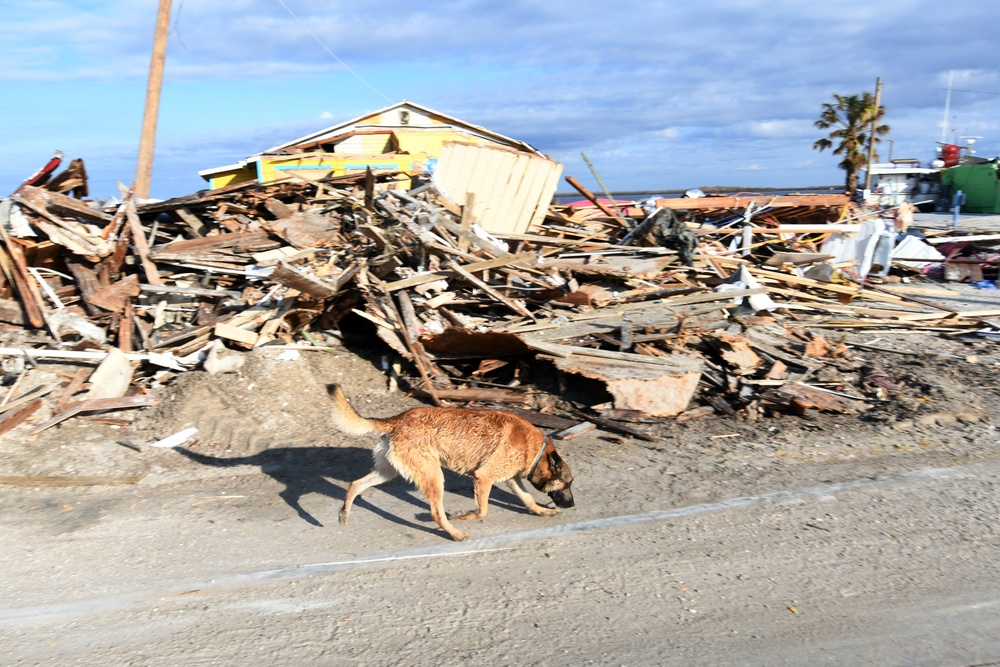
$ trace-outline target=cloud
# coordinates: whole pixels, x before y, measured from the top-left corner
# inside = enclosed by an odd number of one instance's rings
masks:
[[[954,70],[949,128],[985,137],[977,145],[980,155],[1000,154],[1000,132],[995,131],[1000,101],[1000,47],[987,31],[968,28],[998,22],[1000,6],[990,3],[913,4],[900,0],[877,6],[858,0],[823,3],[777,0],[766,5],[748,0],[708,0],[702,3],[493,0],[446,0],[424,4],[392,0],[369,4],[336,0],[234,0],[224,3],[174,2],[158,145],[177,147],[165,169],[191,171],[237,160],[255,152],[405,97],[527,142],[568,162],[567,169],[586,174],[579,150],[600,161],[614,188],[637,182],[690,184],[726,180],[733,164],[765,185],[782,185],[782,179],[836,183],[841,178],[833,156],[813,152],[811,143],[822,134],[811,125],[832,94],[871,90],[880,75],[896,154],[930,156],[941,135],[948,71]],[[0,80],[24,109],[10,110],[19,152],[32,140],[49,152],[49,127],[81,118],[93,156],[102,144],[131,146],[136,139],[157,4],[156,0],[42,0],[31,3],[3,3]]]

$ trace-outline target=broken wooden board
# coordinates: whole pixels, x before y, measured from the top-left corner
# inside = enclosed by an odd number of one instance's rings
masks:
[[[533,400],[530,395],[523,391],[495,388],[436,389],[433,393],[440,399],[459,402],[486,402],[515,403],[530,404]],[[431,398],[431,393],[419,389],[415,389],[408,392],[412,395],[421,398]]]
[[[78,414],[95,411],[128,409],[149,406],[159,403],[159,397],[151,395],[139,395],[130,397],[114,398],[103,398],[83,400],[72,405],[65,411],[51,418],[31,431],[29,435],[36,435],[49,428]]]
[[[91,294],[89,299],[90,303],[111,312],[122,312],[128,300],[139,295],[141,291],[137,274],[132,274],[112,284],[99,287]]]
[[[737,375],[751,374],[764,362],[753,350],[749,342],[739,334],[724,332],[719,332],[711,335],[718,348],[718,353]]]
[[[270,224],[271,229],[296,248],[305,249],[324,244],[334,239],[339,233],[339,222],[334,220],[330,217],[314,211],[309,211],[282,218]]]
[[[758,207],[780,208],[795,207],[818,207],[822,208],[839,207],[847,205],[851,199],[846,195],[738,195],[736,196],[713,196],[694,198],[683,198],[657,199],[655,203],[658,208],[666,208],[676,210],[735,209],[744,209],[752,203]]]
[[[615,277],[624,278],[634,278],[650,280],[656,278],[669,264],[676,263],[677,259],[675,255],[646,257],[637,254],[629,256],[619,256],[615,255],[592,258],[548,259],[540,267],[547,269],[553,268],[570,272],[576,275]]]
[[[18,189],[17,198],[31,203],[35,209],[44,209],[55,215],[74,217],[91,222],[99,223],[103,225],[111,222],[112,216],[88,205],[82,201],[66,195],[49,191],[41,187],[25,186]]]
[[[779,387],[765,391],[760,395],[763,399],[777,404],[792,407],[798,414],[804,414],[811,409],[828,412],[848,414],[855,414],[868,408],[867,403],[851,398],[839,396],[834,393],[821,390],[799,382],[789,382]]]
[[[303,271],[284,262],[279,262],[278,266],[269,277],[271,281],[291,288],[308,295],[320,299],[327,299],[335,296],[348,281],[355,276],[361,266],[356,264],[351,265],[337,275],[335,279],[331,280],[310,275]]]
[[[36,398],[18,408],[5,411],[0,419],[0,436],[8,432],[23,422],[42,406],[43,402],[42,398]]]

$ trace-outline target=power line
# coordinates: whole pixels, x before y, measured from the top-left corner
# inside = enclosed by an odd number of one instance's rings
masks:
[[[962,92],[979,94],[996,95],[1000,95],[1000,92],[982,91],[969,90],[957,89],[951,88],[952,92]],[[946,90],[944,89],[938,89],[941,90]]]
[[[394,101],[385,95],[370,84],[344,62],[311,30],[306,26],[292,10],[285,4],[284,0],[277,0],[284,8],[299,24],[325,51],[350,73],[363,84],[378,95],[390,102]]]

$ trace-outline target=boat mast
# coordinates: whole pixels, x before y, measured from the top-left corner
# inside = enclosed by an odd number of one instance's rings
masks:
[[[941,142],[942,145],[946,143],[947,136],[948,122],[950,110],[950,104],[952,89],[953,70],[949,70],[948,82],[946,100],[942,129]]]

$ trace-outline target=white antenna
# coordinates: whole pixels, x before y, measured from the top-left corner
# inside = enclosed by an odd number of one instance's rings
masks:
[[[942,144],[946,143],[946,139],[950,109],[950,104],[952,89],[953,70],[949,70],[947,93],[942,130],[941,142]]]
[[[975,143],[977,139],[984,138],[981,136],[960,136],[959,138],[966,141],[966,145],[965,147],[969,155],[975,155],[975,151],[972,147]]]

